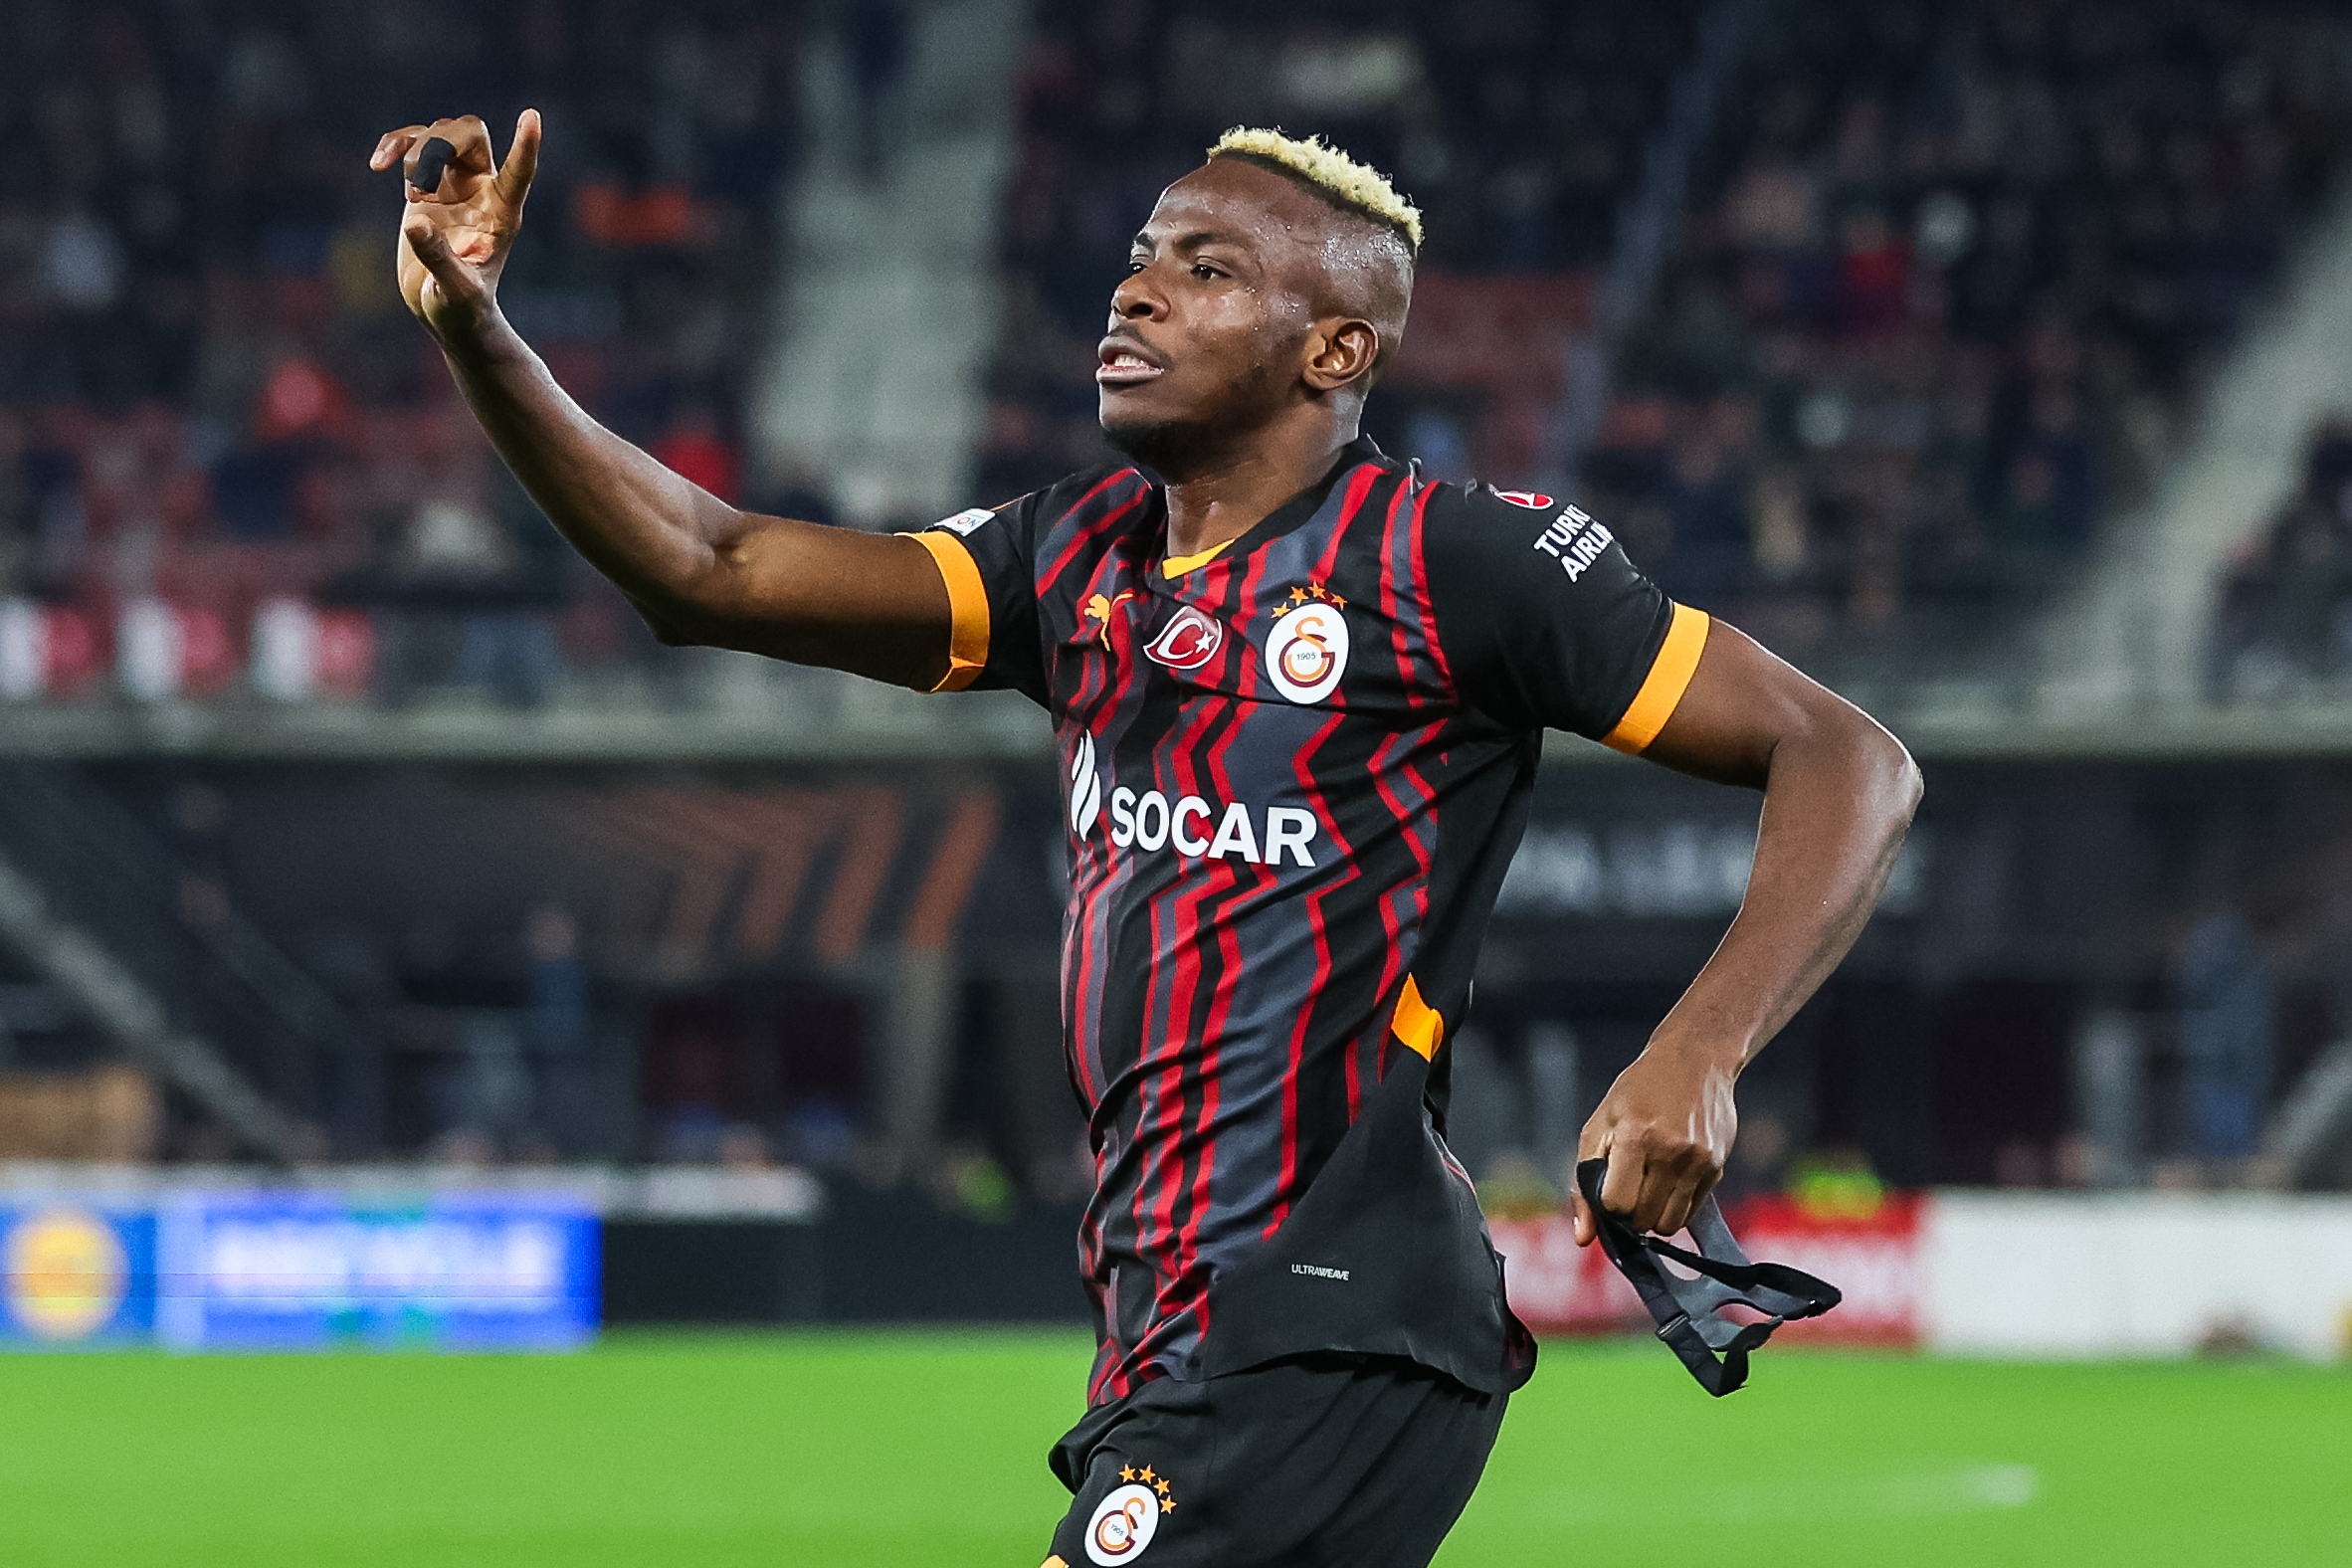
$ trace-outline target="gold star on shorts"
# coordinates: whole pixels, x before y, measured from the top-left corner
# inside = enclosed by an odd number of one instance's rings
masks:
[[[1164,1495],[1160,1499],[1160,1508],[1163,1514],[1172,1514],[1176,1508],[1176,1504],[1172,1498]]]
[[[1122,1482],[1131,1483],[1136,1479],[1136,1471],[1130,1467],[1122,1466],[1119,1474]]]
[[[1147,1465],[1138,1473],[1137,1478],[1147,1484],[1154,1482],[1157,1478],[1151,1467]]]

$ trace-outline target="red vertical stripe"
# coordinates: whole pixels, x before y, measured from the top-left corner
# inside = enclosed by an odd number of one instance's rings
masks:
[[[1424,489],[1413,509],[1410,527],[1410,551],[1412,584],[1421,624],[1423,645],[1441,683],[1448,706],[1459,706],[1459,695],[1449,662],[1444,650],[1430,592],[1424,546],[1427,508],[1438,488],[1433,485]]]

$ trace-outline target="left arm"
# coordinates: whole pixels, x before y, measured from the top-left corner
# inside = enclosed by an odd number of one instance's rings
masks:
[[[1635,1062],[1618,1078],[1581,1133],[1578,1159],[1609,1158],[1602,1203],[1643,1230],[1671,1236],[1720,1178],[1737,1129],[1732,1090],[1738,1075],[1830,974],[1861,934],[1888,876],[1923,790],[1919,771],[1899,741],[1868,716],[1726,625],[1716,621],[1682,698],[1643,755],[1680,772],[1765,792],[1756,853],[1743,904],[1722,942]],[[1579,1194],[1574,1225],[1580,1246],[1595,1239],[1595,1222]]]

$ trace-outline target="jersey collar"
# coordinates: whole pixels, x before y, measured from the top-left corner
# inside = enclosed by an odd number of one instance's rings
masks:
[[[1153,487],[1161,538],[1161,558],[1150,573],[1154,581],[1176,580],[1216,559],[1239,558],[1306,523],[1318,512],[1341,478],[1366,462],[1385,464],[1389,461],[1370,437],[1360,435],[1340,450],[1331,468],[1321,479],[1299,491],[1238,537],[1210,551],[1187,557],[1165,557],[1166,501],[1165,487],[1155,481]]]

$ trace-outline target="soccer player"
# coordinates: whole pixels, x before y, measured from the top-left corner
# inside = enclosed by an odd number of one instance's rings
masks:
[[[1098,1179],[1079,1245],[1099,1331],[1085,1414],[1050,1458],[1075,1500],[1051,1541],[1050,1565],[1426,1565],[1469,1497],[1535,1350],[1511,1313],[1470,1181],[1444,1143],[1449,1067],[1490,908],[1524,826],[1544,728],[1566,728],[1689,774],[1764,791],[1749,891],[1723,942],[1591,1117],[1579,1155],[1608,1158],[1604,1205],[1669,1235],[1717,1179],[1733,1139],[1736,1077],[1845,954],[1872,908],[1921,791],[1912,760],[1885,730],[1728,626],[1663,596],[1587,512],[1554,496],[1431,482],[1358,435],[1359,412],[1406,329],[1421,218],[1380,175],[1319,142],[1235,130],[1160,196],[1111,294],[1097,377],[1103,433],[1129,460],[909,535],[876,536],[737,511],[600,428],[569,399],[498,311],[497,279],[517,232],[542,132],[526,111],[502,167],[479,118],[412,126],[383,137],[372,165],[411,172],[397,261],[401,286],[492,441],[559,529],[630,596],[663,641],[746,650],[928,690],[1013,687],[1051,714],[1059,747],[1072,882],[1063,959],[1067,1065],[1088,1120]],[[419,190],[418,153],[438,136],[455,156]]]

